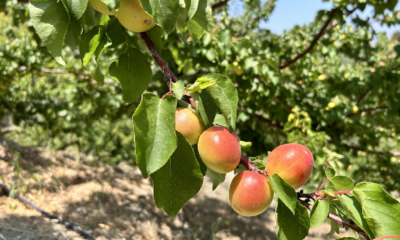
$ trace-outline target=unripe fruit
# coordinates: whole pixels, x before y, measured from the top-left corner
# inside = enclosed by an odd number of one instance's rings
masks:
[[[190,108],[187,108],[181,107],[176,109],[175,118],[175,127],[176,131],[180,132],[188,141],[191,145],[195,144],[197,143],[202,132],[204,131],[205,127],[202,121],[196,111]]]
[[[241,215],[246,216],[255,216],[260,214],[266,210],[270,205],[272,201],[274,193],[270,184],[269,180],[265,177],[255,172],[249,171],[242,171],[234,177],[230,186],[229,193],[229,200],[232,207],[235,211]]]
[[[290,143],[279,146],[272,151],[268,157],[266,166],[267,172],[270,176],[277,174],[284,180],[296,189],[304,185],[309,178],[312,172],[313,166],[313,156],[309,149],[304,146],[300,144],[294,143]]]
[[[240,161],[241,155],[241,150],[239,140],[236,134],[232,132],[230,132],[227,128],[219,126],[213,126],[202,133],[199,140],[198,146],[198,150],[201,158],[205,165],[212,170],[219,173],[227,173],[235,169],[238,165]]]
[[[140,1],[138,0],[121,0],[119,8],[117,12],[117,17],[121,24],[126,28],[134,32],[143,32],[147,31],[155,26],[155,22],[151,16],[144,11]]]
[[[114,9],[110,12],[106,4],[100,0],[89,0],[89,4],[96,10],[101,13],[108,15],[116,15],[116,10]]]
[[[353,106],[352,109],[352,113],[354,114],[358,113],[359,109],[357,106]]]

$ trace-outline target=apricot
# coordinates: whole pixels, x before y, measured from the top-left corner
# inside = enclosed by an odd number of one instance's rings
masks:
[[[274,193],[270,184],[269,180],[265,177],[255,172],[249,171],[242,171],[234,177],[231,183],[229,191],[229,200],[232,207],[238,214],[245,216],[255,216],[260,214],[266,210],[270,205],[272,201]]]
[[[199,139],[198,146],[199,153],[202,160],[207,167],[214,171],[218,173],[227,173],[235,169],[238,165],[240,161],[241,155],[241,151],[239,139],[235,133],[229,131],[227,128],[219,126],[213,126],[208,129],[202,133]]]
[[[117,12],[117,17],[120,22],[125,28],[130,30],[134,32],[143,32],[147,31],[155,26],[155,22],[153,18],[148,14],[144,10],[140,1],[141,0],[121,0],[119,8]]]
[[[196,144],[198,141],[201,134],[204,130],[205,128],[204,124],[194,109],[181,107],[176,109],[175,116],[175,127],[176,131],[180,132],[188,141],[191,145]]]
[[[89,4],[96,10],[101,13],[108,15],[116,15],[116,10],[114,9],[111,11],[110,12],[106,4],[100,0],[89,0]]]
[[[300,144],[294,143],[290,143],[279,146],[272,151],[268,157],[266,166],[267,172],[270,176],[277,174],[284,180],[296,189],[302,186],[306,183],[310,176],[312,172],[313,166],[313,156],[308,148]]]

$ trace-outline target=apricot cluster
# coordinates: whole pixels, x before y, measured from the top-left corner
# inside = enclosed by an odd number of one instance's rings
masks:
[[[121,0],[120,5],[117,11],[114,8],[111,12],[105,3],[100,0],[89,0],[89,4],[95,9],[100,12],[107,15],[116,15],[119,21],[125,28],[134,32],[143,32],[147,31],[155,26],[155,22],[151,16],[145,12],[141,4],[140,0]]]
[[[235,133],[224,127],[218,126],[213,126],[204,131],[205,126],[196,111],[190,108],[177,108],[175,116],[175,129],[183,135],[188,141],[192,145],[197,143],[200,157],[206,166],[210,169],[218,173],[226,173],[230,172],[236,168],[240,162],[241,156],[240,140]],[[268,178],[258,173],[251,171],[242,171],[235,176],[231,183],[229,191],[229,200],[232,207],[238,214],[245,216],[255,216],[265,211],[270,205],[272,201],[274,193]],[[302,186],[309,178],[311,174],[313,166],[313,156],[309,149],[302,145],[294,143],[279,146],[272,151],[268,158],[266,168],[269,176],[277,174],[284,180],[296,189]]]

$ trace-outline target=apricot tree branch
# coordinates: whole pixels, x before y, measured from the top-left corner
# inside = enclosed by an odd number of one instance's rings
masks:
[[[342,227],[346,227],[351,229],[357,232],[361,235],[367,240],[371,240],[370,239],[363,229],[362,229],[351,220],[347,219],[344,219],[331,213],[329,213],[327,217],[328,218],[334,221],[340,225]],[[308,194],[304,194],[301,192],[299,193],[298,194],[298,199],[299,203],[306,207],[309,211],[312,209],[313,205],[309,204],[307,199],[316,199],[314,195],[314,193]],[[299,198],[306,198],[307,200],[302,200]]]
[[[57,222],[76,232],[85,239],[94,240],[94,238],[74,225],[60,218],[45,211],[37,206],[26,199],[17,194],[13,194],[13,198],[17,199],[23,203],[30,206],[31,207],[35,210],[46,216],[48,218],[57,220]],[[10,195],[10,191],[5,185],[0,182],[0,194],[2,191],[6,195]]]
[[[168,82],[170,81],[174,82],[174,83],[178,81],[178,80],[171,70],[168,66],[168,65],[162,58],[159,54],[150,38],[148,36],[146,32],[141,32],[140,34],[142,39],[143,39],[150,51],[154,59],[160,67],[163,72],[165,77],[164,80]]]
[[[357,105],[361,104],[360,103],[365,97],[372,89],[372,86],[369,86],[366,90],[359,98],[357,101]]]
[[[90,79],[94,77],[92,75],[74,72],[62,69],[52,69],[42,68],[38,68],[22,66],[17,70],[22,71],[36,71],[44,73],[63,74],[71,74],[81,79]],[[113,87],[120,92],[122,92],[122,88],[119,86],[110,82],[106,81],[103,82],[105,83],[103,84],[108,85]],[[95,83],[93,80],[89,83],[92,85],[96,84]]]
[[[222,6],[226,5],[229,0],[220,0],[220,1],[212,5],[211,7],[213,11],[218,8],[222,7]]]
[[[298,60],[299,59],[303,57],[309,52],[310,52],[317,43],[320,38],[322,37],[325,32],[325,31],[333,19],[337,11],[336,7],[335,9],[331,10],[331,12],[328,18],[328,19],[323,26],[320,31],[315,37],[311,43],[309,47],[308,47],[301,53],[297,55],[291,59],[283,63],[279,66],[279,69],[282,69],[287,67]]]
[[[242,155],[240,161],[241,164],[245,166],[248,170],[259,173],[260,174],[266,177],[268,177],[268,175],[265,171],[261,170],[256,166],[254,165],[250,159]]]

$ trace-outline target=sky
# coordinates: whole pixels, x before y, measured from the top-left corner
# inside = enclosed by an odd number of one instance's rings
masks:
[[[321,9],[329,10],[333,8],[333,4],[330,2],[324,2],[321,0],[278,0],[274,11],[270,17],[269,22],[261,22],[260,27],[268,29],[277,34],[281,34],[285,30],[289,30],[296,25],[306,24],[314,20],[315,17],[318,10],[323,10]],[[386,27],[381,27],[380,24],[373,24],[374,29],[379,32],[386,31],[389,38],[396,30],[400,30],[400,26],[388,28]],[[366,8],[362,14],[358,9],[353,15],[360,14],[360,16],[366,16],[372,13],[372,8]],[[400,10],[400,4],[395,8]],[[261,1],[265,3],[265,0]],[[241,8],[238,5],[237,8]]]

